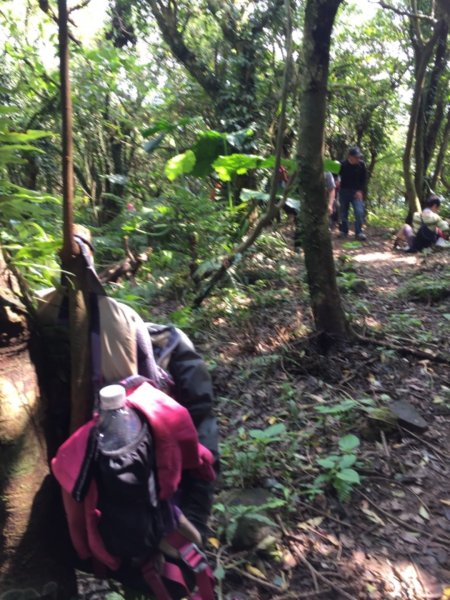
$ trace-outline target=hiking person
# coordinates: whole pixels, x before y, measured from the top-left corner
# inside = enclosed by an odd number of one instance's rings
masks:
[[[100,333],[98,353],[101,362],[94,376],[98,390],[102,386],[114,383],[133,375],[140,375],[151,380],[154,385],[176,399],[182,405],[186,407],[196,427],[200,443],[209,449],[218,461],[218,429],[213,407],[215,400],[211,377],[204,361],[186,334],[175,327],[146,323],[134,309],[104,294],[95,294],[98,304],[97,327]],[[204,538],[207,533],[207,521],[211,512],[214,488],[213,483],[198,479],[190,473],[183,473],[183,479],[178,491],[181,507],[185,515],[193,522]],[[81,244],[94,274],[94,250],[91,240],[91,233],[86,227],[76,224],[74,228],[75,237]],[[61,297],[43,309],[52,311],[54,321],[61,302]]]
[[[425,201],[423,210],[415,212],[412,219],[412,225],[405,223],[397,233],[393,245],[393,249],[399,249],[402,242],[407,244],[406,251],[411,252],[418,252],[437,243],[439,246],[439,240],[442,240],[442,245],[446,245],[444,239],[445,235],[450,229],[449,223],[441,218],[438,213],[440,209],[441,203],[440,197],[436,195],[432,195]]]
[[[139,387],[148,379],[154,390],[161,389],[161,397],[157,396],[158,403],[165,398],[164,392],[175,396],[180,408],[176,410],[186,422],[172,436],[175,441],[180,434],[189,431],[191,448],[190,459],[183,455],[189,447],[185,442],[179,441],[179,450],[174,455],[173,461],[181,461],[185,468],[177,467],[179,472],[176,489],[178,517],[182,516],[197,536],[193,542],[200,543],[205,537],[213,497],[212,470],[206,478],[194,465],[201,463],[205,455],[210,463],[217,463],[218,449],[217,422],[212,410],[214,397],[210,375],[204,362],[187,336],[175,328],[176,334],[171,340],[171,347],[164,352],[166,371],[155,360],[149,327],[133,309],[107,296],[96,275],[93,265],[93,249],[88,229],[75,225],[75,239],[79,245],[91,277],[91,295],[96,301],[90,303],[91,313],[91,330],[94,387],[99,391],[101,386],[117,383]],[[41,298],[40,320],[56,323],[60,316],[65,294],[57,290]],[[189,411],[190,426],[181,410]],[[195,444],[199,444],[198,456]],[[166,397],[164,407],[169,402]],[[163,447],[159,440],[158,448]]]
[[[331,172],[328,171],[324,173],[325,181],[325,185],[327,193],[327,201],[329,220],[329,226],[330,230],[337,219],[336,196],[336,180]]]
[[[367,184],[367,170],[360,151],[358,147],[354,147],[349,149],[346,159],[341,164],[339,197],[341,216],[341,229],[339,237],[347,237],[349,232],[349,227],[348,218],[350,205],[352,206],[355,220],[354,226],[356,239],[362,241],[366,240],[366,235],[362,232],[365,211],[364,206],[364,200]]]
[[[332,196],[328,199],[332,201],[329,204],[329,228],[331,232],[334,229],[339,226],[340,220],[339,198],[340,178],[338,174],[332,174],[335,186]]]

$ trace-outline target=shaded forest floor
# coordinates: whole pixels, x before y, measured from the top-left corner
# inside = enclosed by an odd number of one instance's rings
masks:
[[[333,244],[345,310],[358,337],[334,353],[319,354],[315,348],[302,255],[292,252],[291,232],[282,226],[262,250],[260,246],[235,276],[235,293],[230,301],[225,295],[205,303],[210,325],[198,333],[195,340],[211,364],[217,394],[222,444],[222,470],[208,551],[219,579],[219,600],[272,600],[313,598],[414,599],[450,598],[450,488],[448,472],[450,453],[450,254],[449,250],[417,256],[391,250],[392,238],[386,231],[369,229],[367,242],[341,241],[333,234]],[[388,407],[399,400],[407,403],[405,421],[396,419]],[[359,484],[351,473],[339,473],[347,467],[358,475]]]

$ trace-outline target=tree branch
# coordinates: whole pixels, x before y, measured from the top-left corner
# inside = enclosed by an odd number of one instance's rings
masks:
[[[218,11],[221,10],[225,12],[225,18],[219,20],[219,24],[225,39],[235,48],[241,40],[237,33],[237,23],[232,9],[228,4],[220,3],[216,0],[207,0],[207,5],[209,10],[216,19]]]
[[[404,16],[416,19],[421,19],[433,23],[436,21],[432,16],[427,15],[423,13],[417,12],[412,13],[412,12],[402,10],[395,7],[389,4],[384,2],[383,0],[379,0],[378,4],[382,8],[389,10],[401,16]]]
[[[268,23],[273,17],[276,12],[283,6],[285,0],[275,0],[272,5],[270,9],[262,12],[259,19],[254,21],[251,27],[252,35],[255,35],[261,32]]]
[[[79,3],[80,4],[74,6],[69,10],[69,14],[70,14],[76,11],[84,8],[90,4],[91,0],[83,0],[83,1]]]
[[[208,68],[186,45],[182,35],[178,29],[178,25],[176,3],[170,2],[165,5],[157,0],[146,0],[158,24],[164,40],[168,45],[172,52],[185,67],[192,76],[212,99],[216,99],[221,89],[221,83]]]

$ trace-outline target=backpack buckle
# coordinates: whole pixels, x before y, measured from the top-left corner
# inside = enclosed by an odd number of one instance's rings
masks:
[[[189,543],[178,549],[180,556],[181,560],[195,573],[201,572],[207,568],[207,561],[206,556],[199,548],[195,543]]]

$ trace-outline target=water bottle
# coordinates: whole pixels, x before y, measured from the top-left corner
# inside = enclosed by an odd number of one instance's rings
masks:
[[[133,442],[137,439],[142,428],[142,423],[140,418],[136,412],[131,408],[126,406],[126,393],[124,388],[120,385],[110,385],[101,389],[99,393],[100,399],[100,415],[98,428],[99,434],[99,445],[101,450],[108,451],[117,450],[126,446]]]

